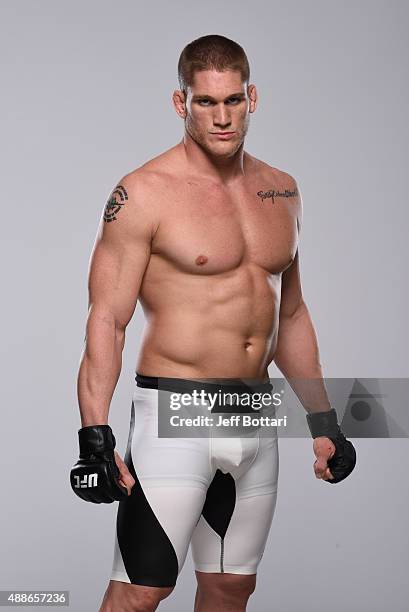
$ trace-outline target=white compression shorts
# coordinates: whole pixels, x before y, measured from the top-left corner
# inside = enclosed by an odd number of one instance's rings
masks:
[[[269,436],[238,437],[158,438],[158,389],[149,387],[149,380],[158,381],[156,377],[148,377],[138,374],[140,386],[136,385],[133,395],[129,436],[125,461],[136,483],[130,496],[119,504],[116,527],[114,558],[111,579],[134,584],[161,587],[174,586],[184,563],[190,542],[195,568],[201,572],[244,574],[255,574],[264,551],[276,504],[278,472],[278,445],[276,428]]]

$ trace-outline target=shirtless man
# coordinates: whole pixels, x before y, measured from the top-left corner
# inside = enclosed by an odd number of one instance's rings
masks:
[[[212,446],[208,439],[169,439],[157,437],[157,409],[158,377],[179,381],[210,379],[268,379],[268,366],[273,360],[286,378],[320,380],[312,407],[303,406],[319,419],[309,421],[316,456],[315,477],[338,483],[353,469],[355,455],[339,429],[324,388],[315,331],[301,292],[298,247],[303,203],[294,177],[251,156],[243,148],[250,117],[257,107],[257,88],[249,82],[249,65],[244,51],[238,44],[222,36],[212,35],[199,38],[184,48],[178,63],[180,89],[173,92],[173,105],[185,128],[182,142],[120,179],[104,210],[92,256],[89,279],[89,310],[85,346],[78,376],[78,392],[81,416],[80,459],[71,473],[72,488],[81,498],[99,503],[119,500],[113,573],[99,612],[154,611],[174,587],[191,541],[198,585],[194,611],[244,611],[256,582],[256,569],[263,553],[276,502],[278,465],[277,439],[273,436],[246,443],[227,441]],[[109,406],[120,374],[125,332],[139,297],[147,322],[137,366],[136,386],[132,406],[130,437],[124,462],[114,450],[115,440],[108,425]],[[231,457],[239,447],[239,460]]]

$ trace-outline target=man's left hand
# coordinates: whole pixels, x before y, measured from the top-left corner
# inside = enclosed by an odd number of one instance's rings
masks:
[[[327,437],[319,437],[314,439],[313,444],[313,448],[316,459],[313,466],[316,478],[326,480],[330,480],[334,478],[328,466],[328,461],[335,453],[335,444]]]

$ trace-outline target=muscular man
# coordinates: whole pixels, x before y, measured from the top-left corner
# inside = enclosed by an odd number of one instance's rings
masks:
[[[173,92],[174,109],[184,123],[184,136],[180,143],[121,178],[107,201],[92,255],[89,278],[89,311],[85,345],[77,381],[82,425],[80,433],[80,459],[72,475],[72,487],[83,498],[95,502],[119,500],[113,573],[100,612],[152,611],[173,590],[191,541],[198,585],[195,603],[196,612],[244,610],[255,585],[257,568],[264,549],[276,502],[278,465],[277,437],[272,436],[258,439],[162,438],[157,435],[157,403],[159,379],[181,384],[210,378],[228,382],[255,378],[263,386],[268,379],[268,366],[273,360],[287,379],[317,379],[319,386],[308,407],[316,457],[314,468],[317,478],[339,481],[352,470],[352,451],[348,452],[325,393],[315,331],[301,291],[298,244],[302,213],[301,195],[293,177],[245,152],[243,147],[251,115],[257,108],[257,89],[249,80],[249,66],[243,47],[222,36],[208,35],[189,43],[181,54],[178,66],[180,89]],[[125,461],[114,451],[115,441],[108,425],[109,406],[119,376],[126,329],[139,299],[147,321],[136,371],[136,383],[132,404],[130,433]],[[335,456],[334,469],[349,468],[334,475],[329,466]],[[83,472],[90,463],[95,473]]]

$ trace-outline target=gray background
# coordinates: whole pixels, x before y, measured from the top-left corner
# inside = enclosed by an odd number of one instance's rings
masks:
[[[71,589],[71,609],[80,612],[97,610],[111,567],[115,506],[97,507],[77,500],[68,486],[68,470],[76,458],[79,421],[75,383],[85,327],[87,266],[100,215],[110,190],[121,176],[181,140],[183,124],[170,105],[179,53],[186,43],[203,34],[220,33],[238,40],[247,51],[260,96],[259,110],[253,115],[246,150],[296,177],[304,198],[304,219],[300,250],[304,294],[316,325],[326,377],[408,377],[407,246],[408,79],[408,3],[395,1],[221,2],[25,1],[1,2],[0,56],[2,63],[1,127],[3,186],[2,227],[2,420],[0,589]],[[407,439],[356,440],[360,468],[344,483],[333,488],[313,478],[310,440],[280,440],[281,463],[279,499],[270,537],[258,577],[258,587],[249,604],[249,611],[310,612],[323,599],[333,611],[403,611],[408,597]],[[134,368],[143,320],[139,306],[128,331],[121,378],[111,408],[111,420],[122,453],[126,443]],[[189,557],[174,593],[160,608],[171,611],[191,610],[195,584]]]

